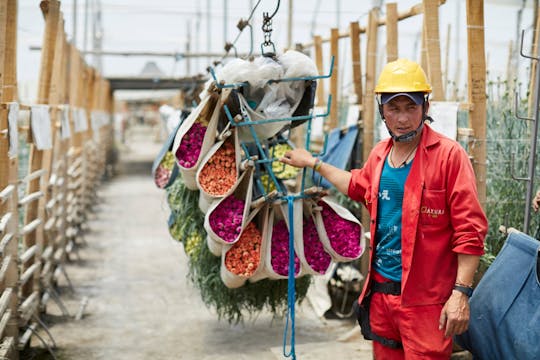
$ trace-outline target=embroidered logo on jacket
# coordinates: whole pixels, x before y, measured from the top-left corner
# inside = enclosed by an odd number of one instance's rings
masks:
[[[433,209],[426,206],[422,206],[420,210],[421,210],[421,213],[433,218],[437,218],[439,215],[443,215],[445,212],[445,210],[443,209]]]

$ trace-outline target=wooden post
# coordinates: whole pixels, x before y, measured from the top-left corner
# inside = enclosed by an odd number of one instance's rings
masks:
[[[87,80],[85,86],[86,91],[85,98],[86,102],[85,107],[87,115],[88,125],[88,130],[86,134],[86,140],[91,139],[93,135],[92,121],[91,120],[92,112],[97,109],[97,104],[99,100],[96,95],[96,89],[98,89],[101,78],[94,68],[87,66],[86,73]]]
[[[7,19],[7,12],[8,0],[1,0],[0,3],[0,49],[4,55],[6,46],[6,32],[8,20]],[[0,56],[0,84],[3,84],[4,80],[4,60],[5,62],[4,56]],[[2,85],[0,88],[0,98],[4,90]],[[7,148],[6,153],[7,155]]]
[[[80,106],[79,95],[80,80],[81,64],[79,53],[76,47],[72,44],[70,44],[70,54],[69,61],[70,65],[69,76],[69,101],[71,109],[74,110]],[[75,133],[74,131],[72,138],[72,145],[76,151],[81,148],[82,142],[82,132]],[[70,116],[72,116],[74,112],[70,112]]]
[[[315,60],[318,71],[321,76],[324,72],[323,57],[322,40],[321,36],[317,35],[314,38],[314,48]],[[324,82],[323,79],[317,83],[316,98],[316,102],[318,106],[323,106],[326,102],[326,98]]]
[[[53,56],[54,60],[52,67],[49,90],[48,99],[47,103],[53,105],[50,111],[51,121],[52,144],[55,144],[58,130],[56,125],[57,119],[59,113],[57,107],[61,102],[61,97],[60,88],[63,84],[61,80],[63,77],[63,72],[66,70],[62,67],[63,63],[62,58],[65,44],[64,39],[64,21],[61,11],[58,17],[58,22],[54,47],[54,52]],[[43,154],[43,162],[42,166],[47,172],[47,178],[49,178],[52,173],[53,157],[54,156],[53,151],[48,151]],[[48,201],[47,196],[44,202]]]
[[[360,48],[360,30],[358,22],[350,22],[350,38],[351,44],[352,66],[352,70],[354,87],[356,96],[356,103],[361,104],[363,100],[362,77],[361,59]]]
[[[486,195],[486,96],[485,90],[486,78],[485,49],[484,26],[484,6],[482,1],[467,0],[467,18],[468,70],[468,91],[469,103],[474,104],[473,108],[469,112],[470,126],[473,130],[476,141],[471,150],[474,162],[473,164],[475,171],[479,200],[485,209]]]
[[[439,0],[423,0],[424,12],[424,25],[427,62],[428,67],[427,68],[428,75],[433,91],[430,99],[437,101],[445,100],[442,83],[441,57],[439,28]]]
[[[18,282],[19,278],[18,263],[19,259],[18,252],[18,231],[19,223],[18,200],[18,161],[17,157],[10,158],[8,155],[9,143],[8,137],[0,136],[0,174],[0,191],[9,185],[15,187],[9,199],[0,208],[0,217],[9,211],[13,215],[8,224],[6,233],[12,234],[12,238],[6,246],[2,258],[2,268],[6,267],[5,279],[1,287],[2,294],[6,291],[12,292],[8,310],[2,316],[10,314],[2,337],[10,337],[16,342],[19,333],[17,312],[18,306]],[[0,37],[0,82],[1,86],[0,95],[2,102],[8,102],[17,101],[17,11],[18,7],[17,0],[5,0],[0,2],[0,29],[2,33]],[[3,108],[0,112],[0,129],[8,129],[8,111]],[[9,359],[18,359],[18,353],[14,350],[10,355]]]
[[[59,12],[60,3],[56,0],[50,0],[39,3],[45,18],[45,28],[41,62],[38,92],[38,102],[44,104],[49,104],[50,87],[54,57],[55,44],[59,21]],[[44,197],[38,201],[34,201],[27,206],[25,216],[25,224],[27,224],[35,219],[39,219],[43,220],[45,215],[44,206],[45,206]],[[30,147],[29,173],[32,173],[43,168],[43,160],[45,152],[49,152],[52,150],[38,150],[33,143]],[[41,247],[43,246],[43,227],[41,224],[33,231],[25,235],[23,241],[25,250],[37,244]],[[21,291],[23,298],[26,298],[39,288],[39,271],[36,271],[33,281],[28,281],[23,287]],[[30,194],[40,190],[45,192],[48,183],[39,177],[28,182],[27,193]],[[23,272],[36,262],[35,256],[33,261],[29,261],[21,267]],[[45,177],[50,176],[47,173]]]
[[[376,75],[377,53],[376,53],[378,38],[378,9],[371,9],[368,19],[366,61],[366,87],[364,95],[363,104],[362,128],[363,144],[362,150],[363,162],[365,163],[373,147],[374,139],[374,130],[375,108],[374,91],[376,80]],[[362,212],[362,222],[365,229],[369,229],[370,222],[369,213],[363,209]]]
[[[427,53],[426,32],[426,20],[424,16],[423,20],[423,24],[421,34],[421,46],[420,63],[421,67],[427,72],[428,68]],[[429,74],[427,74],[428,76],[429,78]]]
[[[376,82],[376,76],[377,53],[376,53],[378,38],[378,29],[377,25],[378,17],[378,9],[372,9],[369,14],[367,37],[367,48],[366,52],[367,56],[366,61],[366,89],[364,95],[364,99],[363,103],[364,107],[363,126],[363,160],[365,162],[373,146],[374,140],[374,125],[375,111],[374,90]]]
[[[327,126],[327,129],[332,129],[337,127],[339,120],[338,116],[339,104],[339,29],[335,28],[331,28],[331,54],[334,58],[334,63],[333,72],[330,81],[330,92],[332,95],[332,100],[330,112],[330,120]]]
[[[451,25],[449,22],[447,29],[446,47],[445,52],[445,65],[444,82],[443,84],[444,98],[447,99],[449,95],[447,94],[449,86],[449,73],[450,69],[449,62],[449,56],[451,37],[450,38],[451,30]]]
[[[387,42],[386,46],[387,58],[387,62],[394,61],[398,59],[398,20],[397,3],[388,3],[386,6],[386,28]]]
[[[536,71],[537,61],[531,61],[530,79],[529,86],[528,109],[528,117],[533,117],[534,113],[533,109],[534,105],[534,95],[536,87]],[[539,56],[539,51],[538,53],[539,48],[540,28],[540,16],[536,16],[536,21],[532,47],[532,52],[531,52],[533,56]]]

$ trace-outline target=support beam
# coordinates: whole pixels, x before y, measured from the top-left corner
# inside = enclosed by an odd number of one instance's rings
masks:
[[[474,108],[469,112],[469,127],[473,129],[476,138],[471,150],[473,158],[473,166],[475,171],[479,200],[485,209],[486,199],[486,164],[487,160],[486,141],[486,74],[485,51],[484,20],[484,6],[482,1],[471,0],[467,0],[467,20],[468,70],[468,95],[469,103],[474,104]]]

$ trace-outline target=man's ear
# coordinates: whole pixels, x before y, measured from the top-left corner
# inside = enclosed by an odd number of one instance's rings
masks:
[[[424,120],[430,117],[428,116],[429,110],[429,105],[430,105],[428,100],[426,100],[423,105],[423,116]]]

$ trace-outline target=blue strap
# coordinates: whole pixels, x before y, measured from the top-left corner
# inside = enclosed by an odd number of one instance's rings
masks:
[[[287,317],[285,327],[283,343],[283,355],[286,357],[292,357],[293,360],[296,360],[295,347],[295,268],[294,259],[295,255],[294,248],[294,221],[293,206],[294,196],[287,195],[286,197],[288,205],[289,227],[289,257],[288,280],[288,300]],[[286,348],[287,344],[287,336],[289,325],[289,317],[291,322],[291,329],[290,350],[287,354]]]

